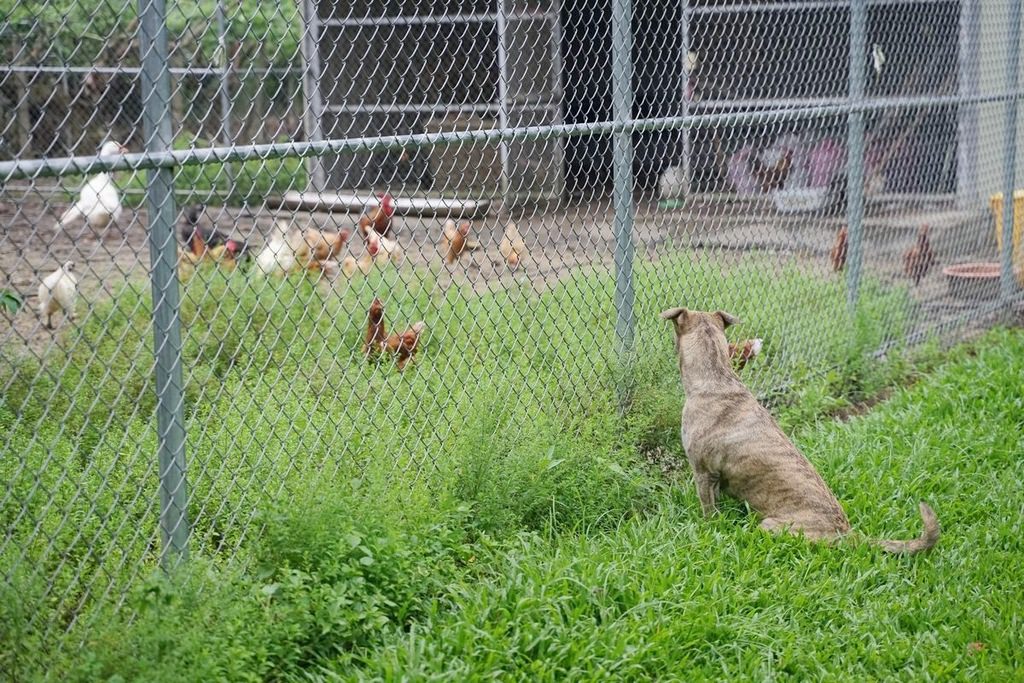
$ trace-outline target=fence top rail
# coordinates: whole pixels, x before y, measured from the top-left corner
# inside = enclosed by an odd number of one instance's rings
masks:
[[[42,74],[93,74],[120,75],[140,75],[143,68],[136,66],[82,66],[60,65],[22,65],[0,64],[0,74],[7,73]],[[174,75],[215,76],[223,75],[226,68],[233,71],[257,74],[288,73],[300,73],[304,71],[304,67],[299,64],[289,65],[260,67],[254,66],[247,66],[240,68],[229,65],[227,67],[210,65],[204,66],[169,67],[168,71]]]
[[[847,100],[837,105],[758,110],[566,124],[554,124],[500,128],[331,139],[320,141],[292,142],[213,147],[159,152],[137,153],[105,157],[93,155],[58,158],[22,159],[0,162],[0,184],[19,179],[125,170],[137,170],[286,157],[314,157],[346,151],[372,151],[430,146],[449,143],[480,143],[537,140],[552,137],[572,137],[623,132],[649,132],[662,130],[696,128],[712,125],[736,125],[752,123],[771,123],[845,115],[852,113],[921,107],[938,107],[1001,102],[1024,99],[1024,90],[963,97],[959,95],[875,98],[854,102]]]
[[[693,3],[686,8],[687,12],[694,15],[739,14],[754,12],[774,13],[783,12],[804,11],[818,9],[837,9],[842,10],[849,9],[855,0],[778,0],[774,2],[746,2],[724,5],[705,5]],[[876,7],[908,5],[935,5],[948,4],[953,0],[866,0],[865,5]]]

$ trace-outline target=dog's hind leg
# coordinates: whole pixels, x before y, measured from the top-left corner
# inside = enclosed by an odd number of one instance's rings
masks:
[[[694,473],[697,488],[697,492],[701,505],[704,517],[710,517],[717,513],[717,506],[716,502],[719,489],[719,478],[717,474],[707,473]]]
[[[773,533],[784,533],[789,530],[790,524],[779,519],[769,517],[762,520],[759,527],[764,530]]]

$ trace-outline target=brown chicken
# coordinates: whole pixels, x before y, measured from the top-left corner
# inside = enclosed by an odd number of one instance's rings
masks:
[[[761,352],[763,344],[763,340],[759,338],[755,338],[735,343],[728,343],[728,352],[737,370],[742,370],[748,362]]]
[[[442,242],[445,254],[445,260],[450,265],[454,264],[460,257],[467,248],[467,240],[471,227],[471,222],[464,222],[456,228],[454,221],[450,220],[445,223],[442,238]]]
[[[421,336],[427,324],[423,321],[418,321],[402,334],[391,333],[382,347],[385,352],[396,356],[396,364],[399,370],[403,370],[408,363],[412,362],[418,349]]]
[[[339,254],[352,235],[349,230],[333,231],[310,228],[305,231],[305,240],[314,258],[319,261],[325,261],[333,258]]]
[[[379,298],[374,298],[368,311],[368,320],[366,333],[363,348],[363,354],[371,358],[381,352],[388,339],[384,322],[384,310],[383,305]]]
[[[920,282],[937,262],[935,254],[928,237],[929,226],[921,225],[915,245],[904,254],[904,273],[914,281],[916,287]]]
[[[749,163],[751,173],[757,180],[762,192],[766,193],[780,189],[784,186],[790,172],[794,155],[793,150],[787,149],[779,160],[772,166],[765,165],[757,154],[751,154]]]
[[[355,258],[350,255],[345,256],[340,263],[340,273],[347,278],[352,278],[357,270],[359,270],[359,264]]]
[[[843,270],[846,266],[848,246],[848,230],[847,226],[843,226],[838,233],[836,241],[830,253],[830,259],[833,271],[838,272]]]
[[[378,206],[368,210],[358,221],[358,227],[361,234],[365,237],[371,228],[380,235],[386,237],[390,232],[392,225],[392,220],[396,209],[393,197],[390,193],[386,193],[380,196],[380,203]]]
[[[207,246],[199,231],[194,231],[189,242],[189,247],[191,254],[195,257],[202,257],[207,250]]]
[[[517,227],[514,223],[509,223],[499,243],[499,251],[509,268],[514,270],[528,256],[527,247]]]

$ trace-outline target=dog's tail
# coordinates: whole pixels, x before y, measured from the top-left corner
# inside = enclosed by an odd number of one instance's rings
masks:
[[[923,533],[917,538],[910,540],[874,540],[873,543],[889,553],[907,555],[919,553],[930,549],[938,542],[940,534],[940,527],[937,517],[931,507],[922,501],[919,506],[924,528]]]

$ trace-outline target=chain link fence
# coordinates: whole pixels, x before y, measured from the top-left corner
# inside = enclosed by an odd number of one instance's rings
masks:
[[[734,339],[744,378],[763,398],[782,401],[807,378],[864,366],[927,339],[955,340],[1020,303],[1023,259],[1013,201],[1020,165],[1020,2],[865,0],[686,1],[548,0],[170,1],[0,0],[0,305],[0,566],[4,637],[14,644],[0,668],[74,646],[149,573],[192,554],[245,561],[245,540],[270,504],[374,481],[396,496],[423,501],[456,465],[447,456],[454,444],[501,435],[515,448],[534,423],[586,410],[598,389],[614,386],[625,403],[661,382],[676,382],[668,334],[655,315],[670,305],[729,310],[744,320]]]

